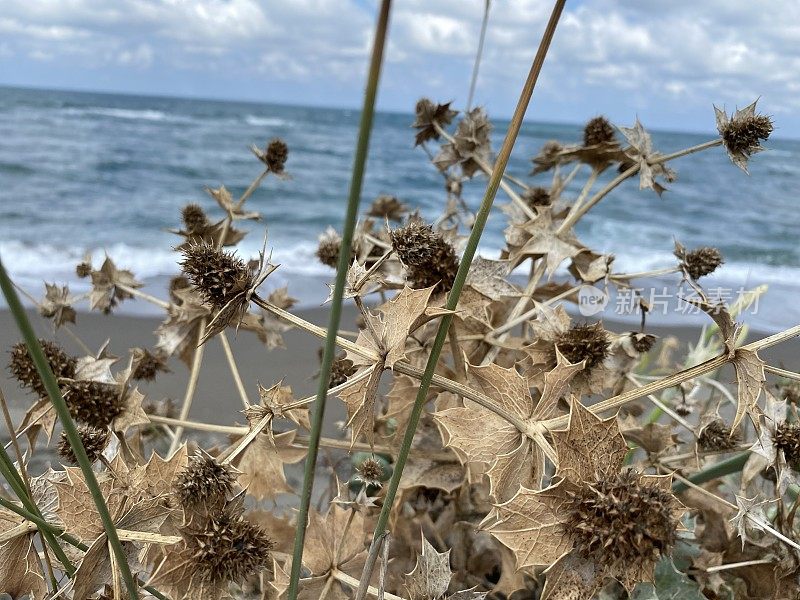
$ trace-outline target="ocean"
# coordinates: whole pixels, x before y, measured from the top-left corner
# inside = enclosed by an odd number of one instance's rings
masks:
[[[98,265],[104,252],[148,284],[149,290],[163,297],[165,281],[177,271],[176,236],[166,230],[180,226],[180,207],[191,201],[218,215],[217,205],[203,189],[224,184],[235,196],[244,190],[262,167],[247,148],[278,136],[290,147],[286,180],[269,177],[247,205],[263,214],[262,222],[243,224],[251,232],[242,245],[243,254],[255,255],[267,230],[273,262],[282,265],[268,280],[268,288],[289,284],[289,291],[305,306],[320,305],[334,273],[314,258],[318,235],[330,224],[340,230],[359,116],[358,111],[263,104],[7,88],[0,88],[0,255],[18,284],[40,297],[44,282],[68,283],[75,294],[86,291],[86,283],[76,278],[73,267],[90,251]],[[719,273],[707,279],[707,286],[733,290],[764,284],[770,289],[746,320],[758,329],[775,330],[800,322],[800,256],[797,195],[800,178],[800,141],[776,139],[766,142],[769,150],[752,158],[749,177],[732,165],[720,147],[673,162],[679,176],[662,199],[628,181],[600,203],[577,227],[578,238],[594,250],[615,254],[617,271],[635,272],[673,265],[674,238],[690,248],[709,244],[720,248],[726,261]],[[362,200],[364,205],[380,194],[393,194],[431,220],[439,213],[444,199],[443,180],[421,149],[413,147],[412,114],[377,114]],[[547,139],[580,140],[582,126],[537,123],[535,100],[507,170],[535,184],[548,185],[549,174],[529,178],[530,159]],[[710,135],[652,131],[655,148],[667,153],[708,140]],[[503,243],[504,216],[497,210],[491,217],[479,252],[495,258]],[[478,205],[487,180],[478,177],[465,184],[465,198],[472,208]],[[493,149],[498,150],[508,121],[494,119]],[[122,304],[123,312],[148,312],[148,307],[140,301]],[[685,317],[671,311],[652,318],[661,324]],[[649,283],[675,286],[675,275]],[[713,128],[713,111],[709,105],[709,126]],[[578,193],[575,184],[566,193]]]

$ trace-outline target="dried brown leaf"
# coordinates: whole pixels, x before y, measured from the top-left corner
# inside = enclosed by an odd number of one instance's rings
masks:
[[[284,471],[284,464],[296,463],[305,457],[306,450],[291,446],[297,432],[289,431],[284,433],[275,435],[271,438],[265,433],[259,434],[248,446],[242,454],[236,466],[243,473],[239,478],[240,484],[247,490],[248,494],[259,500],[274,498],[279,494],[292,492],[287,482]]]

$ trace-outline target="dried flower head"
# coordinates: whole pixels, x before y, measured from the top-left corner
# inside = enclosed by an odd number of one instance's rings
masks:
[[[590,370],[600,364],[608,357],[610,348],[610,338],[600,322],[593,324],[579,324],[571,327],[559,335],[555,342],[559,350],[570,362],[575,363],[586,360],[585,370]]]
[[[797,405],[795,406],[800,406],[800,381],[789,380],[783,383],[778,386],[779,396],[786,400],[787,403]]]
[[[316,255],[322,264],[330,267],[336,269],[338,265],[339,255],[339,250],[341,243],[341,237],[332,227],[328,227],[319,237],[319,243]]]
[[[118,385],[96,381],[70,381],[63,386],[62,391],[71,416],[77,421],[99,428],[105,428],[123,411],[122,400]]]
[[[548,140],[542,147],[539,152],[532,160],[534,166],[530,175],[535,175],[548,170],[561,163],[560,156],[565,147],[561,143],[555,140]]]
[[[794,470],[800,470],[800,424],[796,423],[784,422],[778,425],[775,430],[773,436],[773,440],[775,447],[783,452],[787,462]]]
[[[263,155],[263,161],[270,171],[275,174],[282,174],[288,157],[289,150],[287,145],[281,138],[273,138],[268,144]]]
[[[631,345],[635,351],[642,354],[650,351],[653,347],[656,341],[656,336],[644,333],[630,332]]]
[[[207,215],[201,206],[195,203],[184,206],[181,210],[181,217],[187,232],[191,234],[197,234],[201,235],[210,225]]]
[[[160,353],[152,353],[147,349],[136,348],[134,351],[132,379],[136,380],[153,381],[159,372],[168,372],[170,371],[166,364],[166,357]]]
[[[592,146],[605,144],[616,143],[615,135],[615,131],[613,127],[606,118],[602,116],[598,116],[588,121],[585,126],[583,134],[584,146]]]
[[[369,457],[357,466],[357,472],[355,479],[364,483],[365,485],[379,487],[382,485],[382,480],[384,476],[384,471],[381,462],[373,457]]]
[[[739,431],[732,432],[729,426],[721,419],[715,419],[702,428],[697,439],[697,444],[700,449],[704,451],[722,451],[729,450],[737,446],[741,438]]]
[[[688,276],[695,280],[703,276],[713,273],[724,261],[721,253],[718,249],[711,247],[701,247],[688,251],[680,244],[676,241],[674,254],[681,262],[681,267]]]
[[[747,164],[750,156],[762,150],[761,141],[768,139],[773,130],[772,119],[768,116],[755,113],[757,100],[745,108],[737,111],[729,118],[724,110],[714,107],[716,116],[717,126],[727,152],[732,162],[747,173]]]
[[[197,529],[186,532],[187,546],[192,553],[191,559],[200,573],[202,581],[214,584],[230,581],[241,582],[246,578],[255,574],[270,564],[271,558],[270,552],[274,544],[266,532],[256,525],[239,517],[232,517],[225,514],[218,517],[213,517],[204,523],[202,529]]]
[[[97,428],[90,425],[81,424],[76,427],[82,443],[90,462],[95,462],[105,449],[109,441],[109,430],[106,428]],[[58,446],[58,452],[61,457],[70,464],[77,464],[77,458],[66,436],[66,432],[62,431],[61,437]]]
[[[578,555],[610,569],[644,561],[654,563],[670,551],[676,541],[676,530],[679,522],[675,515],[678,503],[674,496],[660,487],[643,482],[641,476],[631,471],[623,472],[590,485],[579,486],[568,494],[567,518],[564,523],[565,529],[571,537]]]
[[[189,246],[183,250],[184,258],[180,264],[184,273],[192,284],[201,294],[206,302],[216,309],[221,310],[239,295],[243,293],[253,285],[253,275],[245,262],[231,252],[219,250],[204,242],[200,242]]]
[[[81,261],[83,262],[78,263],[76,267],[76,273],[77,277],[81,278],[85,278],[91,275],[92,267],[91,263],[86,261]]]
[[[370,216],[397,221],[402,220],[403,216],[408,212],[408,208],[395,197],[390,195],[379,195],[373,202],[367,214]]]
[[[391,245],[401,261],[407,268],[409,280],[414,288],[425,288],[438,284],[438,291],[447,291],[451,288],[459,266],[459,261],[452,246],[437,232],[429,225],[425,223],[418,217],[414,216],[403,226],[390,232]]]
[[[21,387],[26,387],[41,397],[47,396],[47,392],[24,342],[19,342],[13,346],[10,352],[11,357],[8,366],[11,375],[19,382]],[[39,342],[50,367],[57,380],[61,378],[72,379],[75,375],[77,360],[68,354],[56,343],[41,339]]]
[[[182,506],[186,508],[203,508],[222,507],[232,491],[237,478],[238,472],[228,465],[221,464],[213,457],[199,449],[189,460],[188,464],[178,475],[175,482],[175,488],[177,496]]]
[[[532,208],[546,206],[550,206],[552,199],[548,189],[541,187],[534,187],[525,190],[522,197],[525,202]]]
[[[459,123],[452,141],[442,145],[440,151],[433,159],[434,164],[442,171],[459,164],[465,177],[470,178],[481,168],[480,162],[489,163],[491,154],[490,137],[492,127],[484,110],[478,107],[466,114]]]
[[[442,128],[446,127],[458,113],[450,108],[450,102],[443,104],[435,104],[430,100],[426,98],[421,98],[417,103],[415,109],[416,117],[412,127],[418,130],[415,137],[415,145],[419,145],[431,139],[439,139],[440,135],[437,129],[437,125]]]
[[[350,359],[339,357],[333,361],[331,369],[331,376],[329,385],[329,389],[345,383],[349,377],[356,372],[357,368]]]

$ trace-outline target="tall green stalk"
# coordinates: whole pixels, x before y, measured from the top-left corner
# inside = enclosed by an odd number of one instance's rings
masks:
[[[60,391],[59,387],[18,296],[1,260],[0,262],[0,286],[38,372],[50,399],[61,421],[62,426],[82,472],[91,495],[102,521],[109,543],[113,550],[117,565],[121,573],[130,599],[138,599],[138,588],[132,575],[124,552],[111,517],[79,435]]]
[[[508,128],[506,136],[497,158],[456,275],[455,280],[447,298],[446,307],[449,311],[455,311],[463,287],[504,173],[534,89],[566,0],[556,0],[549,20]],[[453,318],[452,313],[442,317],[423,375],[405,433],[402,445],[396,460],[374,533],[373,544],[379,543],[385,531],[402,475],[441,352],[446,341]],[[365,564],[356,598],[362,600],[366,594],[375,561],[374,557]],[[377,551],[370,556],[377,556]]]
[[[382,0],[376,28],[354,159],[347,207],[338,258],[336,279],[333,293],[325,347],[319,377],[319,384],[312,419],[300,506],[298,514],[288,594],[288,600],[296,600],[300,575],[307,522],[326,401],[331,369],[336,350],[336,340],[340,323],[345,282],[350,260],[352,243],[358,212],[372,126],[374,110],[389,19],[391,0]]]

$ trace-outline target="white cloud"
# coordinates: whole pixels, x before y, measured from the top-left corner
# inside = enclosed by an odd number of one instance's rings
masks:
[[[800,2],[793,0],[647,0],[586,0],[566,7],[536,94],[555,116],[578,118],[599,110],[618,113],[630,121],[635,111],[663,114],[710,111],[710,103],[744,104],[760,94],[768,111],[787,114],[800,109]],[[104,63],[142,70],[152,68],[203,73],[211,87],[215,73],[244,80],[259,76],[268,90],[270,80],[318,86],[321,95],[333,85],[358,103],[374,22],[375,4],[346,0],[116,0],[110,3],[105,0],[5,0],[0,26],[6,55],[65,57],[75,69]],[[393,6],[383,99],[393,107],[410,109],[416,96],[426,94],[463,101],[482,16],[483,0],[406,0]],[[492,110],[510,112],[551,9],[548,2],[529,0],[494,0],[477,98]]]

